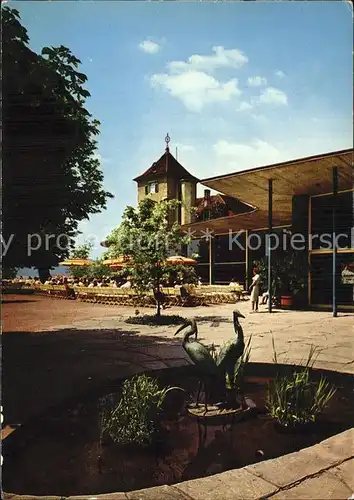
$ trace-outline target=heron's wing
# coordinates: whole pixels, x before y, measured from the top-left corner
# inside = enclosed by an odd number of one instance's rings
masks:
[[[190,342],[185,347],[188,354],[190,358],[198,368],[206,374],[218,374],[218,369],[216,363],[206,347],[202,344],[198,342]]]
[[[240,368],[242,364],[242,356],[240,356],[236,361],[234,365],[234,367],[233,371],[235,376],[239,373]]]
[[[234,344],[234,342],[230,341],[228,341],[221,346],[219,353],[218,353],[216,362],[218,366],[219,366],[225,362],[225,358],[232,348]]]

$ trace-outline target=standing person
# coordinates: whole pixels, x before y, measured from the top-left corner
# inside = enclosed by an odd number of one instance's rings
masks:
[[[259,295],[260,287],[260,278],[259,271],[258,267],[254,267],[253,270],[252,284],[250,286],[251,292],[251,296],[252,312],[258,312]]]
[[[65,288],[66,293],[68,298],[72,299],[76,299],[76,294],[73,288],[69,286],[68,279],[66,278],[63,279],[63,284]]]
[[[120,286],[120,289],[130,289],[132,288],[132,284],[130,280],[128,278],[127,280],[124,284]]]

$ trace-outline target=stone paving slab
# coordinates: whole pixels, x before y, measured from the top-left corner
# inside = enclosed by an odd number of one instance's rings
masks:
[[[331,457],[332,457],[333,462],[337,457],[341,457],[342,461],[346,460],[350,458],[354,457],[354,427],[341,433],[335,435],[321,442],[317,445],[315,445],[319,447],[321,453]]]
[[[279,458],[269,460],[245,467],[245,469],[250,473],[255,475],[280,488],[284,487],[291,484],[327,469],[334,467],[344,461],[354,456],[354,429],[350,429],[309,448],[302,449],[298,452],[291,453]]]
[[[354,460],[349,460],[331,469],[331,473],[335,475],[341,479],[351,490],[354,494]]]
[[[218,475],[218,476],[228,488],[232,489],[235,500],[252,500],[267,496],[274,492],[277,488],[273,485],[259,477],[257,477],[250,473],[244,468],[242,469],[237,469],[224,472]]]
[[[239,469],[230,471],[204,478],[188,481],[174,485],[176,489],[185,493],[194,500],[249,500],[258,499],[269,495],[277,490],[275,486],[258,477],[251,475],[244,469]]]
[[[354,455],[349,459],[339,457],[341,448],[345,458],[348,454],[344,443],[352,443],[354,428],[328,439],[313,447],[301,450],[297,452],[240,469],[233,470],[207,477],[176,484],[172,486],[167,485],[125,493],[115,493],[100,495],[87,495],[66,497],[70,500],[234,500],[288,499],[317,499],[346,500],[353,493],[354,467]],[[64,497],[52,496],[39,497],[28,495],[16,495],[4,493],[4,500],[62,500]],[[317,463],[321,447],[324,457]],[[311,455],[314,463],[307,461]],[[316,448],[315,453],[311,454],[311,448]]]
[[[212,476],[188,481],[175,485],[175,488],[179,491],[187,495],[188,498],[195,500],[235,500],[235,491],[226,483],[219,479],[220,474]]]
[[[353,491],[338,478],[330,473],[326,472],[317,477],[308,479],[298,485],[286,490],[283,490],[271,497],[272,500],[286,500],[290,499],[305,500],[345,500],[349,498]]]
[[[277,352],[281,354],[281,358],[288,358],[289,362],[300,362],[307,358],[311,345],[318,346],[321,350],[315,366],[330,369],[354,373],[354,347],[353,336],[354,314],[340,313],[337,318],[333,318],[331,312],[309,311],[297,311],[277,310],[270,316],[264,307],[260,313],[250,315],[250,305],[247,301],[235,304],[224,304],[216,306],[189,308],[174,308],[167,310],[163,314],[178,314],[185,317],[198,317],[199,339],[209,345],[213,343],[218,347],[234,335],[232,321],[232,311],[236,306],[246,317],[242,322],[246,338],[252,334],[252,361],[271,362],[273,356],[271,339],[274,335]],[[79,329],[89,329],[95,326],[99,328],[118,328],[123,329],[127,332],[137,330],[143,335],[149,336],[154,335],[167,339],[172,339],[176,328],[172,326],[160,327],[149,327],[142,325],[128,325],[123,321],[132,314],[132,309],[122,307],[116,317],[111,316],[95,321],[94,319],[75,322],[75,327]],[[140,308],[140,314],[152,314],[152,310]]]
[[[63,497],[47,495],[45,496],[22,495],[18,495],[10,493],[2,492],[2,498],[5,500],[62,500]]]
[[[171,486],[163,485],[165,486],[156,487],[130,492],[126,494],[128,500],[191,500],[189,496]]]
[[[73,500],[103,500],[127,500],[127,498],[126,493],[109,493],[111,494],[93,495],[95,494],[90,495],[86,495],[76,496],[64,497]],[[62,500],[62,496],[61,499]]]
[[[141,325],[128,325],[123,321],[134,312],[131,308],[111,308],[87,304],[75,304],[41,297],[38,304],[37,299],[19,306],[24,306],[24,314],[18,326],[15,321],[9,322],[9,312],[5,313],[5,334],[3,338],[3,396],[8,399],[5,408],[5,417],[11,416],[9,423],[23,423],[29,416],[80,390],[84,390],[106,381],[140,372],[146,369],[185,365],[189,361],[181,346],[181,338],[173,337],[177,327],[149,327]],[[183,483],[127,493],[71,497],[76,499],[125,500],[187,500],[229,500],[264,498],[347,498],[353,493],[354,469],[354,430],[352,429],[299,452],[259,463],[249,467]],[[271,362],[273,356],[271,339],[274,335],[279,361],[292,363],[306,359],[311,345],[319,346],[321,350],[315,366],[354,374],[353,314],[340,314],[336,319],[328,312],[277,311],[269,316],[264,310],[257,314],[249,314],[250,304],[243,301],[236,306],[247,317],[241,322],[247,339],[252,333],[252,362]],[[233,337],[232,312],[236,305],[231,304],[200,308],[173,308],[164,314],[179,314],[185,317],[198,317],[199,339],[206,344],[218,346]],[[4,494],[4,498],[11,500],[60,499],[54,496],[37,497]],[[52,319],[46,308],[48,303],[60,302]],[[139,312],[152,314],[152,309]],[[67,308],[70,314],[64,319]]]

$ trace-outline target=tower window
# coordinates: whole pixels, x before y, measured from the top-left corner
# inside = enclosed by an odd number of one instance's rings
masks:
[[[153,194],[158,193],[158,183],[155,181],[150,183],[145,187],[145,193],[148,194]]]

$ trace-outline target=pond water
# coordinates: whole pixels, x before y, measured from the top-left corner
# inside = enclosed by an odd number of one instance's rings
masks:
[[[353,390],[342,385],[338,389],[329,406],[320,417],[316,426],[303,433],[281,433],[267,414],[264,406],[267,386],[267,379],[263,378],[248,377],[245,395],[255,402],[257,410],[253,415],[234,424],[223,427],[220,422],[210,421],[207,426],[182,410],[178,418],[163,420],[160,438],[154,447],[147,449],[123,448],[113,444],[101,446],[99,436],[99,409],[97,396],[88,397],[68,406],[54,409],[35,421],[20,428],[4,441],[3,488],[8,492],[23,494],[67,496],[71,495],[107,493],[117,491],[127,491],[165,484],[172,484],[191,479],[206,476],[283,455],[317,443],[352,426],[354,405]],[[161,385],[178,385],[190,392],[194,392],[197,380],[189,375],[171,381],[165,375],[161,379]]]

